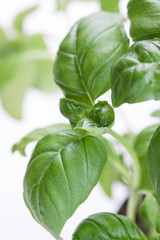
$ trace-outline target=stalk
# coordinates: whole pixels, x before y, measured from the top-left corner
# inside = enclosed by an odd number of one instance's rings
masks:
[[[141,171],[139,161],[137,157],[136,153],[132,147],[126,140],[125,138],[121,136],[118,133],[114,132],[111,128],[108,133],[121,143],[123,145],[130,155],[132,159],[133,163],[134,177],[133,182],[133,186],[132,186],[135,191],[138,187],[140,183],[141,177]]]
[[[134,221],[136,220],[136,214],[138,199],[138,195],[134,193],[133,193],[128,200],[127,209],[126,215],[131,219]]]

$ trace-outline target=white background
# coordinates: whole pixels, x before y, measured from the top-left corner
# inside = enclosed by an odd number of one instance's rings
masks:
[[[49,95],[34,89],[30,89],[26,94],[23,107],[23,121],[15,120],[6,113],[0,103],[0,239],[7,240],[26,240],[30,239],[41,240],[50,240],[54,238],[33,220],[23,201],[23,189],[22,185],[26,167],[34,144],[31,144],[27,149],[27,157],[25,158],[19,155],[19,153],[11,154],[11,148],[14,143],[31,130],[35,128],[42,127],[55,123],[68,121],[60,114],[59,107],[59,98],[63,96],[61,92],[54,95]],[[36,12],[26,19],[24,26],[24,30],[29,34],[37,32],[45,33],[46,37],[46,42],[52,57],[54,58],[59,44],[73,23],[78,19],[100,9],[98,3],[78,3],[70,4],[65,13],[55,11],[56,7],[54,0],[43,0],[39,1],[33,0],[0,0],[0,25],[8,29],[10,29],[13,18],[18,12],[29,6],[39,3],[40,7]],[[71,239],[71,235],[79,222],[90,214],[103,211],[111,211],[116,212],[120,205],[127,196],[127,190],[116,183],[113,190],[113,200],[107,198],[99,185],[95,187],[90,196],[85,203],[80,206],[72,218],[67,223],[62,233],[65,239]],[[148,116],[149,114],[160,107],[158,102],[152,101],[146,101],[148,102],[130,105],[125,104],[116,110],[116,119],[114,129],[119,133],[124,133],[129,130],[136,133],[146,126],[158,121]],[[122,1],[121,6],[122,13],[125,17],[126,11],[125,7],[127,1]],[[102,98],[110,101],[110,93]]]

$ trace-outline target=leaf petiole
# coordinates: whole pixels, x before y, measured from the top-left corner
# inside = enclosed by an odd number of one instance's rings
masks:
[[[111,129],[109,129],[108,133],[123,145],[128,152],[132,158],[133,162],[134,175],[133,184],[133,188],[135,191],[138,187],[140,183],[141,177],[141,173],[139,161],[137,157],[136,153],[130,144],[126,141],[124,137],[121,136],[117,133]]]

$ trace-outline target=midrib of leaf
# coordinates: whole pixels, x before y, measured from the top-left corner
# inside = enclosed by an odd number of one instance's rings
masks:
[[[101,69],[103,69],[110,60],[114,57],[121,47],[123,43],[124,42],[121,42],[118,47],[117,46],[111,55],[107,60],[106,62],[101,65],[95,74],[90,81],[91,81],[91,85],[90,89],[92,90],[94,83],[95,80],[99,73],[100,73]],[[102,88],[101,90],[97,93],[98,95],[100,91],[101,93]]]
[[[71,203],[71,192],[70,188],[69,183],[66,172],[63,161],[62,154],[61,156],[62,151],[59,152],[60,156],[61,164],[63,170],[67,185],[69,200],[69,211],[68,211],[70,215]]]
[[[83,74],[81,68],[77,54],[77,39],[78,27],[77,27],[76,31],[76,35],[75,38],[76,36],[75,45],[75,57],[78,68],[79,73],[81,82],[84,88],[89,99],[92,106],[94,106],[94,101],[91,96],[89,92],[89,90],[88,90],[83,78]]]
[[[83,200],[86,194],[87,185],[88,181],[88,164],[86,151],[85,146],[84,139],[82,139],[82,143],[84,152],[86,167],[86,181],[85,188],[83,196]]]
[[[77,54],[75,56],[78,68],[80,76],[80,79],[84,88],[89,99],[92,106],[94,106],[94,102],[85,84],[83,79],[83,75],[80,67],[78,59]]]

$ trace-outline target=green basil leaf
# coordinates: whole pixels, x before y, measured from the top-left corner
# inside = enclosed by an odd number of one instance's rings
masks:
[[[82,119],[87,117],[90,110],[90,106],[86,105],[87,104],[82,104],[79,102],[72,99],[71,99],[64,98],[60,100],[60,108],[61,112],[65,117],[69,119],[73,127],[74,126],[75,126],[78,121]]]
[[[48,135],[40,140],[36,146],[29,163],[27,169],[24,180],[24,197],[27,204],[35,219],[55,237],[58,239],[62,229],[67,219],[71,217],[79,205],[84,202],[97,182],[105,163],[107,156],[106,150],[102,142],[97,138],[93,136],[79,137],[71,130],[70,130]]]
[[[159,83],[160,73],[160,42],[159,38],[154,40],[138,42],[131,46],[128,54],[120,58],[114,66],[112,70],[112,100],[113,106],[117,107],[124,103],[133,103],[140,102],[152,99],[159,100],[160,98],[160,87]]]
[[[157,199],[156,196],[152,195],[153,194],[148,194],[145,198],[140,207],[140,216],[143,218],[150,220],[153,225],[158,233],[160,233],[160,204]]]
[[[160,110],[158,110],[154,111],[151,115],[153,117],[155,117],[160,118]]]
[[[52,72],[53,64],[51,59],[47,51],[42,35],[38,35],[28,36],[24,35],[23,32],[17,35],[15,39],[8,39],[5,35],[2,29],[0,29],[0,36],[1,40],[0,51],[0,96],[2,104],[6,111],[12,116],[20,120],[22,116],[22,106],[24,97],[27,90],[32,87],[35,87],[41,90],[49,92],[53,92],[56,90],[55,85],[53,82]],[[21,13],[20,14],[15,21],[17,31],[21,31],[21,27],[24,17],[30,12],[34,9],[30,9],[26,11]]]
[[[92,119],[101,126],[104,127],[109,127],[113,126],[114,122],[115,114],[114,116],[114,111],[113,109],[107,101],[98,101],[98,103],[94,105],[94,106],[89,113],[89,117]]]
[[[119,12],[119,10],[118,6],[119,0],[111,0],[113,1],[109,0],[99,0],[101,4],[101,9],[105,11],[114,12]]]
[[[40,140],[42,138],[47,135],[51,133],[53,133],[67,129],[70,129],[70,125],[66,124],[53,124],[55,125],[51,125],[44,128],[39,128],[32,131],[25,136],[19,141],[13,145],[12,150],[12,152],[18,151],[24,156],[26,156],[25,149],[27,145],[28,144],[32,142]]]
[[[85,103],[92,106],[95,99],[97,98],[110,88],[110,73],[113,63],[128,50],[128,39],[124,30],[120,16],[116,14],[104,12],[98,12],[100,13],[93,14],[88,17],[82,19],[74,25],[69,33],[60,45],[54,69],[55,81],[61,87],[64,92],[66,97]]]
[[[12,116],[20,120],[22,116],[22,106],[24,97],[27,90],[31,87],[36,87],[42,90],[42,89],[49,92],[53,92],[55,89],[52,78],[51,69],[52,71],[52,62],[47,52],[44,50],[38,52],[36,51],[31,51],[29,50],[16,55],[12,53],[12,56],[8,56],[4,59],[0,59],[0,81],[1,83],[0,96],[3,106],[8,113]],[[28,74],[24,74],[25,71]],[[43,82],[45,78],[46,82]],[[8,68],[10,70],[8,73]],[[48,82],[48,87],[47,85]]]
[[[99,213],[91,216],[86,219],[77,227],[76,231],[73,236],[73,240],[99,240],[97,239],[106,240],[148,240],[145,236],[133,221],[128,218],[124,216],[110,213]]]
[[[158,0],[130,0],[128,4],[128,15],[130,19],[131,23],[130,30],[130,34],[134,41],[136,41],[148,39],[152,39],[156,37],[160,37],[160,20],[159,16],[160,8],[160,1]]]
[[[153,189],[159,201],[160,201],[160,125],[154,134],[152,138],[148,149],[147,158],[147,166],[148,172],[152,186]]]
[[[153,125],[146,128],[138,134],[135,140],[134,147],[135,150],[137,154],[139,161],[141,169],[142,177],[141,182],[139,186],[140,189],[151,189],[151,186],[150,181],[148,176],[147,167],[147,153],[149,145],[149,144],[154,133],[158,126],[159,125]]]
[[[22,27],[23,23],[24,20],[26,16],[27,16],[31,13],[37,9],[37,6],[33,6],[35,7],[30,8],[26,10],[25,10],[16,16],[16,17],[13,23],[14,29],[18,31],[16,32],[22,33],[23,31]]]

